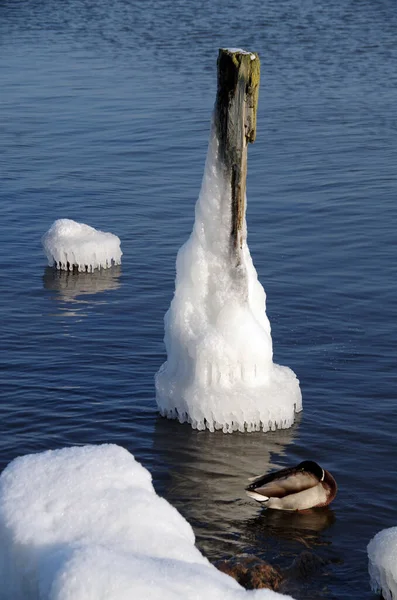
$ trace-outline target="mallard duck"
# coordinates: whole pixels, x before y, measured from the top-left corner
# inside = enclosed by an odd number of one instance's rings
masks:
[[[335,498],[337,491],[337,485],[332,475],[313,461],[304,461],[294,467],[286,468],[279,471],[257,477],[245,488],[248,495],[268,508],[292,511],[305,510],[316,507],[326,506]]]

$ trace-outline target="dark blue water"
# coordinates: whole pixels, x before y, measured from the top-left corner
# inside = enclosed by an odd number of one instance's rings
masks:
[[[211,560],[248,551],[284,567],[307,548],[326,561],[326,568],[292,591],[297,598],[370,599],[366,551],[367,542],[378,530],[395,524],[397,389],[396,367],[397,321],[397,107],[397,10],[393,0],[208,1],[190,3],[179,0],[96,0],[0,0],[0,244],[3,267],[0,271],[0,468],[18,455],[73,444],[115,442],[127,448],[152,471],[156,489],[176,505],[193,524],[199,546]],[[292,367],[301,381],[304,410],[293,429],[267,434],[228,435],[198,432],[156,416],[153,376],[164,359],[163,316],[173,295],[175,254],[190,232],[204,165],[212,107],[215,98],[217,50],[224,46],[242,47],[260,53],[262,69],[257,141],[249,150],[248,199],[249,244],[260,280],[266,288],[276,361]],[[313,458],[331,470],[339,484],[339,495],[329,510],[309,516],[262,513],[243,494],[246,477],[305,458]],[[117,234],[122,239],[123,263],[120,268],[95,275],[55,273],[47,267],[40,240],[54,220],[65,216]]]

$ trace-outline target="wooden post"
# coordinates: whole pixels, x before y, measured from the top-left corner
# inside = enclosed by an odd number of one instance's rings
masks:
[[[238,49],[220,49],[218,57],[218,75],[217,94],[215,108],[215,123],[219,145],[219,158],[224,168],[226,177],[231,183],[232,205],[232,223],[231,232],[232,246],[237,255],[237,264],[240,264],[240,251],[243,241],[243,226],[246,208],[245,204],[246,190],[247,160],[247,142],[254,142],[256,135],[256,118],[260,77],[260,63],[258,54]]]

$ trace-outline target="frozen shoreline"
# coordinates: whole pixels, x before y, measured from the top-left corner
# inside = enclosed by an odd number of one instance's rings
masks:
[[[150,473],[128,452],[119,446],[107,445],[73,447],[20,457],[9,463],[0,478],[0,599],[6,600],[132,600],[139,598],[171,600],[194,597],[198,600],[207,600],[255,598],[266,600],[289,597],[268,590],[246,591],[233,579],[217,570],[197,549],[193,529],[174,507],[157,495],[152,485]]]

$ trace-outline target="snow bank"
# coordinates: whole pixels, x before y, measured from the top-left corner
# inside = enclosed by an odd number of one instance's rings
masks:
[[[224,432],[282,428],[290,427],[294,420],[294,412],[302,409],[301,394],[297,377],[289,368],[274,364],[270,326],[266,313],[266,294],[257,277],[246,240],[246,224],[244,220],[245,233],[238,266],[231,257],[231,189],[218,156],[218,141],[214,132],[210,141],[202,187],[196,206],[194,227],[189,239],[180,249],[177,257],[175,294],[165,318],[165,342],[168,358],[156,375],[156,394],[158,407],[163,416],[190,422],[196,429],[223,429]]]
[[[235,600],[247,598],[268,600],[288,597],[269,591],[246,592],[231,578],[216,570],[194,545],[195,538],[191,526],[167,501],[157,496],[152,485],[150,473],[144,468],[124,449],[115,445],[72,447],[17,458],[5,469],[0,478],[0,599],[5,600],[133,600],[140,598],[151,600],[170,600],[193,598],[197,600]]]
[[[42,239],[43,246],[49,266],[55,266],[59,269],[66,270],[72,270],[76,266],[80,272],[86,271],[91,272],[95,269],[107,268],[121,263],[121,257],[120,240],[116,235],[98,230],[88,225],[68,219],[57,219]]]
[[[369,571],[371,582],[371,587],[374,592],[382,595],[385,600],[397,600],[397,527],[393,527],[379,532],[369,543],[367,549],[369,561]]]

